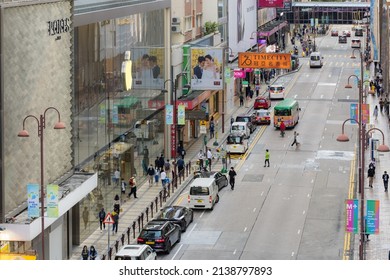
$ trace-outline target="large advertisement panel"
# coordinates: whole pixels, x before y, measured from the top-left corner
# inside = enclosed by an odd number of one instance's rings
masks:
[[[131,52],[131,57],[133,68],[133,76],[132,80],[134,89],[161,89],[164,85],[164,48],[140,48],[138,49],[133,49]]]
[[[223,66],[223,48],[191,48],[191,90],[218,90],[223,89],[223,76],[222,72]]]
[[[232,50],[234,56],[237,57],[239,52],[244,52],[249,49],[256,44],[257,18],[257,4],[256,0],[229,0],[229,19],[228,17],[229,25],[229,46]],[[229,60],[233,60],[230,57]]]
[[[259,8],[268,7],[277,7],[281,8],[284,7],[284,0],[258,0],[258,6]]]

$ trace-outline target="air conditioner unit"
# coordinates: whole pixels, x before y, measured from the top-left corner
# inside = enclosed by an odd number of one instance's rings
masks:
[[[172,20],[172,24],[180,24],[180,18],[176,17],[173,17]]]
[[[171,32],[176,33],[180,33],[181,31],[180,26],[171,26]]]

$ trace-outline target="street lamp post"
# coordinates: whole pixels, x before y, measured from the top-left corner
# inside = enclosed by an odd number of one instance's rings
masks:
[[[177,109],[177,95],[178,83],[179,79],[181,76],[185,76],[187,74],[182,72],[182,73],[177,74],[174,81],[170,80],[172,79],[167,79],[164,83],[164,89],[162,89],[163,94],[164,93],[168,91],[165,88],[166,82],[171,81],[173,90],[171,92],[171,105],[173,105],[173,127],[171,130],[171,132],[173,128],[174,132],[173,135],[174,137],[173,142],[171,138],[171,156],[172,158],[176,158],[177,152],[177,132],[178,128]],[[190,88],[190,86],[186,84],[185,88]]]
[[[44,223],[44,202],[45,198],[44,181],[44,153],[43,142],[44,144],[43,135],[43,131],[46,127],[46,112],[51,109],[55,110],[58,115],[58,122],[55,124],[54,129],[65,129],[65,124],[61,121],[60,117],[60,113],[55,107],[49,107],[45,109],[44,113],[39,116],[39,120],[35,115],[29,115],[24,118],[23,123],[23,130],[18,133],[18,137],[29,137],[29,133],[25,128],[25,123],[28,118],[32,118],[36,120],[38,124],[38,136],[40,139],[40,165],[41,175],[40,173],[41,180],[40,189],[41,197],[40,195],[41,209],[41,225],[42,259],[45,260],[45,243],[44,232],[45,228]]]

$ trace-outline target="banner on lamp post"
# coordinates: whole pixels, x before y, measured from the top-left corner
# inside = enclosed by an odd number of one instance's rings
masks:
[[[49,184],[47,187],[46,195],[47,207],[47,217],[52,218],[57,218],[59,215],[58,202],[59,186],[57,185]]]
[[[27,194],[28,202],[27,200],[28,206],[28,217],[31,218],[35,218],[40,216],[39,213],[39,185],[37,184],[28,184],[27,186],[27,190],[28,196]]]
[[[378,234],[379,232],[379,200],[367,200],[367,206],[365,223],[365,233],[368,234]]]
[[[359,204],[357,199],[346,199],[345,203],[346,207],[346,232],[354,233],[358,233],[358,227],[359,215],[358,217]]]
[[[166,113],[165,118],[166,116],[166,124],[168,125],[172,125],[173,123],[173,105],[167,104],[165,108]]]
[[[179,105],[178,108],[178,125],[185,125],[185,106],[183,105]]]

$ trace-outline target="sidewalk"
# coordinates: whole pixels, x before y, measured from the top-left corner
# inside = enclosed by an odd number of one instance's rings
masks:
[[[369,163],[371,162],[371,146],[365,151],[365,170],[364,195],[365,201],[370,200],[379,200],[379,234],[373,234],[369,236],[369,241],[365,242],[365,260],[389,260],[390,242],[390,197],[388,192],[384,192],[384,188],[382,178],[384,171],[390,172],[390,157],[388,153],[382,153],[376,152],[376,167],[373,188],[368,187],[367,171]],[[379,129],[384,133],[385,145],[390,145],[389,138],[390,133],[388,117],[385,112],[379,113],[377,121],[372,115],[375,105],[379,105],[379,98],[375,95],[369,95],[366,102],[370,105],[370,125]],[[359,259],[359,250],[360,236],[355,235],[354,252],[354,259]],[[382,144],[382,134],[375,130],[372,137],[379,140],[379,144]],[[371,63],[370,70],[370,77],[371,79],[375,76],[374,63]],[[365,205],[365,214],[367,209]]]

